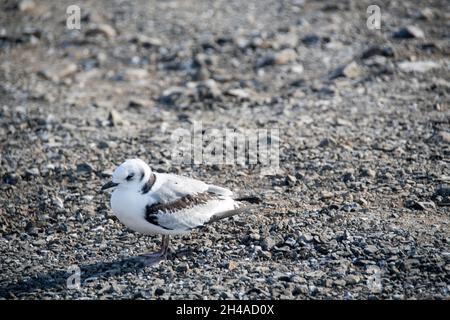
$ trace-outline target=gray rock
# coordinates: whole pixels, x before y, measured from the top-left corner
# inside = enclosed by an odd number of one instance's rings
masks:
[[[156,296],[160,296],[164,295],[165,291],[165,290],[161,288],[157,288],[154,293]]]
[[[351,171],[344,173],[344,175],[342,177],[342,181],[344,182],[348,182],[355,181],[355,178],[352,171]]]
[[[110,110],[108,117],[108,119],[110,126],[119,126],[125,124],[125,122],[121,115],[117,111],[113,109],[114,110]]]
[[[38,168],[31,168],[26,170],[26,174],[32,176],[39,176],[40,174],[40,172]]]
[[[163,45],[163,41],[161,39],[154,37],[150,37],[146,35],[142,34],[139,34],[137,35],[131,39],[131,41],[139,44],[146,48],[157,47],[159,47]]]
[[[401,71],[408,72],[413,72],[424,73],[430,71],[430,70],[440,68],[440,66],[437,62],[426,60],[428,61],[419,61],[411,62],[407,61],[398,63],[398,66]]]
[[[370,254],[374,254],[378,252],[379,250],[377,246],[373,245],[367,245],[365,249],[363,250],[367,253]]]
[[[309,242],[313,241],[314,237],[310,234],[303,234],[300,236],[300,240],[304,241],[305,242]]]
[[[335,70],[331,75],[331,79],[333,79],[341,77],[351,78],[355,78],[361,75],[361,68],[358,64],[358,63],[354,61],[350,62],[350,63],[340,67]]]
[[[94,171],[93,166],[88,163],[80,163],[78,164],[76,169],[77,173],[82,174],[86,173],[90,173]]]
[[[128,107],[131,108],[137,109],[144,108],[150,108],[154,106],[154,102],[152,100],[137,98],[133,98],[129,100]]]
[[[176,270],[179,273],[184,273],[188,271],[189,269],[189,265],[186,263],[179,263],[181,264],[177,265]]]
[[[111,39],[117,36],[117,32],[111,25],[105,24],[99,24],[89,27],[86,31],[86,36],[94,36],[99,34],[104,36],[109,39]]]
[[[444,131],[439,131],[437,134],[438,139],[442,142],[446,143],[450,143],[450,132]]]
[[[405,39],[417,38],[421,39],[425,38],[425,34],[424,33],[421,29],[416,26],[414,26],[410,25],[410,26],[403,27],[396,32],[394,34],[394,38]]]
[[[419,210],[421,211],[426,210],[431,210],[435,209],[435,205],[433,202],[429,202],[412,200],[406,200],[405,203],[405,207],[414,210]]]
[[[297,57],[297,54],[295,50],[291,49],[285,49],[278,52],[269,54],[264,56],[257,61],[256,65],[259,69],[260,68],[271,65],[282,65],[295,61]]]
[[[18,7],[20,11],[25,12],[30,12],[36,9],[36,4],[34,1],[30,0],[23,0],[19,3]]]
[[[281,65],[289,63],[296,60],[297,56],[297,54],[295,50],[291,49],[285,49],[281,51],[276,53],[274,56],[274,64]]]
[[[58,62],[46,67],[45,68],[40,70],[39,73],[41,75],[45,78],[54,82],[58,82],[65,78],[70,76],[76,73],[78,68],[76,64],[72,62],[66,61],[62,61],[64,62]]]
[[[362,59],[367,59],[373,56],[393,57],[395,56],[395,53],[392,47],[388,46],[372,46],[364,51],[361,56]]]
[[[361,281],[361,277],[358,275],[349,275],[344,278],[344,279],[347,284],[352,285],[359,283]]]

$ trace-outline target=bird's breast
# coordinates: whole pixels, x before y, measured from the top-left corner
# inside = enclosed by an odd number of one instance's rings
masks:
[[[118,219],[125,225],[131,229],[138,232],[146,234],[153,234],[158,233],[145,221],[145,202],[141,195],[134,192],[129,192],[125,190],[115,190],[111,197],[111,207],[113,212]]]

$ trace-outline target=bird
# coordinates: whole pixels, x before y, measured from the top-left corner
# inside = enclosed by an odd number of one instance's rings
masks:
[[[117,167],[112,174],[112,180],[101,186],[101,192],[113,188],[110,202],[112,211],[119,221],[132,230],[147,235],[162,235],[161,248],[159,252],[144,254],[145,265],[153,265],[167,258],[169,247],[169,237],[175,235],[183,235],[208,224],[243,212],[252,207],[244,204],[256,204],[261,202],[260,198],[253,196],[234,198],[231,190],[188,177],[166,173],[153,172],[146,162],[137,158],[127,160]]]

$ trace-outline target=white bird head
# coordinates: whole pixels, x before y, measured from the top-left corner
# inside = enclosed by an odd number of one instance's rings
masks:
[[[149,166],[143,161],[139,159],[128,159],[115,169],[112,176],[112,180],[104,185],[101,190],[105,190],[113,187],[124,188],[139,188],[143,186],[149,178],[151,174],[151,170]]]

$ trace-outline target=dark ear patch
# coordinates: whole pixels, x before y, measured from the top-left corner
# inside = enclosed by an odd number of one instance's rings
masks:
[[[153,185],[155,182],[156,178],[155,174],[152,173],[149,178],[148,180],[143,186],[141,190],[142,194],[144,194],[148,193],[151,189]]]

